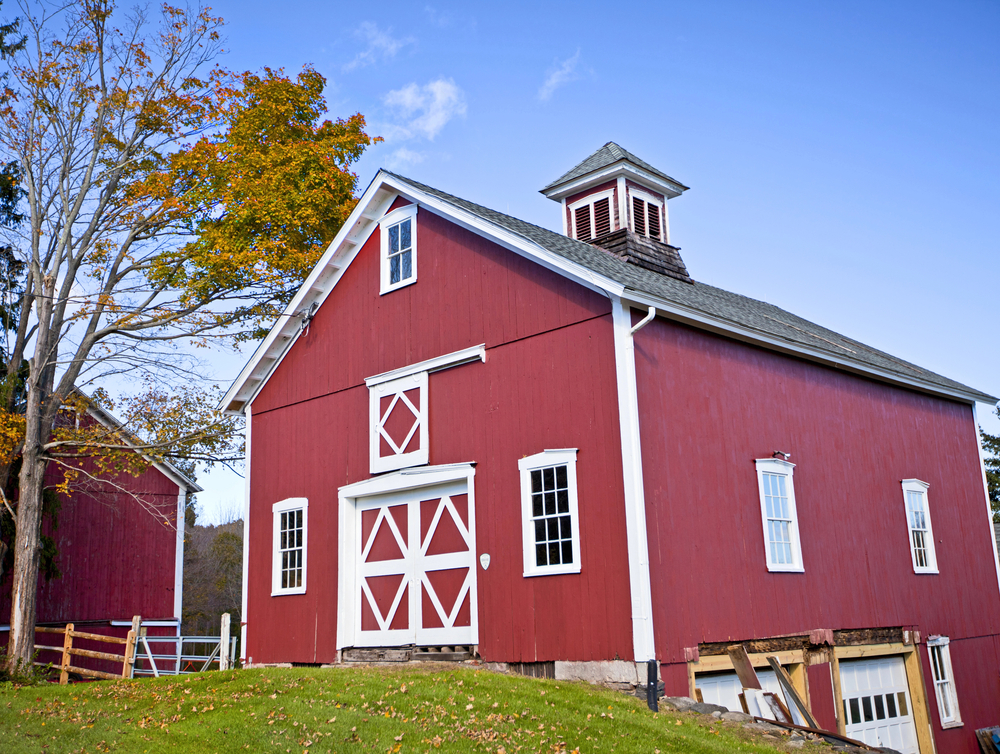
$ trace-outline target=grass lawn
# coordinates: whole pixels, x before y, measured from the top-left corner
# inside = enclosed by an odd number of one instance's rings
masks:
[[[0,749],[4,754],[70,752],[196,753],[255,751],[314,754],[321,752],[491,752],[497,754],[552,752],[773,752],[777,750],[738,727],[688,713],[662,712],[655,716],[638,700],[620,693],[581,683],[530,679],[465,668],[401,668],[369,667],[344,669],[307,668],[242,670],[136,681],[106,681],[65,686],[0,687]]]

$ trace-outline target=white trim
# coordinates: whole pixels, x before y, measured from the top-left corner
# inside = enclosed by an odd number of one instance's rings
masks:
[[[795,465],[787,461],[775,458],[755,459],[762,521],[763,540],[768,571],[775,572],[804,572],[804,568],[801,549],[801,540],[794,489],[793,470]],[[764,478],[765,474],[781,476],[786,480],[786,491],[790,518],[789,527],[790,546],[792,563],[781,563],[774,560],[771,552]]]
[[[407,469],[339,487],[338,494],[338,599],[336,649],[356,646],[356,632],[357,606],[354,601],[357,581],[354,539],[358,524],[357,502],[362,499],[395,493],[406,493],[429,487],[464,481],[468,490],[469,532],[475,546],[475,463],[462,463]],[[479,644],[476,553],[474,545],[472,555],[470,598],[470,614],[472,634],[471,644]]]
[[[950,656],[950,638],[943,636],[931,636],[927,639],[928,657],[932,672],[932,683],[938,705],[939,720],[943,729],[957,728],[963,726],[957,695],[956,683]],[[933,653],[933,648],[939,649],[940,666],[944,673],[944,679],[938,679],[935,674],[935,665]],[[944,699],[940,690],[942,683],[947,684],[948,698]],[[953,715],[945,716],[945,706],[947,702],[952,707]]]
[[[251,435],[252,423],[251,406],[246,406],[245,433],[244,493],[243,518],[243,550],[241,596],[241,622],[240,655],[242,663],[246,662],[248,622],[249,560],[250,550],[250,490],[251,468]]]
[[[486,362],[486,354],[485,343],[430,359],[366,378],[365,383],[369,388],[379,384],[424,372],[430,373],[446,369],[475,361]]]
[[[428,395],[428,372],[423,371],[409,374],[390,380],[377,382],[369,386],[370,422],[369,426],[370,448],[370,472],[374,474],[427,463],[429,458]],[[414,420],[408,435],[396,447],[396,442],[384,429],[385,422],[397,411],[413,415]],[[404,452],[414,434],[418,434],[416,451]],[[404,393],[417,390],[419,396],[415,406]],[[393,396],[383,416],[381,406],[382,398]],[[382,439],[390,446],[391,455],[382,456]]]
[[[417,282],[417,204],[410,204],[398,208],[388,213],[379,221],[380,235],[380,296],[411,284]],[[396,283],[390,283],[390,268],[388,254],[388,231],[391,226],[401,223],[409,218],[411,222],[411,275],[406,278],[402,278]]]
[[[185,512],[187,492],[183,486],[178,485],[177,512],[175,559],[174,597],[173,616],[179,620],[182,616],[183,602],[183,562],[184,558]]]
[[[563,235],[567,236],[569,235],[568,222],[568,214],[567,201],[565,197],[560,201],[562,213],[562,231]]]
[[[985,465],[985,455],[980,434],[977,413],[977,407],[974,403],[972,407],[973,421],[973,428],[976,438],[980,464],[987,515],[987,519],[992,545],[992,552],[997,575],[998,590],[1000,590],[1000,556],[997,545],[996,530],[993,524],[993,513],[990,500]]]
[[[640,440],[639,415],[633,338],[631,334],[631,309],[618,296],[611,296],[615,350],[616,376],[623,471],[623,487],[628,553],[634,660],[644,662],[655,658],[655,647],[643,475]]]
[[[939,571],[932,525],[932,519],[929,509],[929,496],[927,492],[930,485],[918,479],[903,479],[901,483],[909,546],[912,564],[914,572],[920,574],[937,574]],[[921,567],[917,563],[916,549],[913,540],[913,529],[911,525],[908,493],[920,494],[926,526],[925,534],[926,538],[927,565]]]
[[[626,157],[618,161],[596,171],[585,174],[564,184],[560,184],[542,192],[546,197],[558,201],[564,197],[579,193],[590,187],[621,176],[641,184],[651,184],[647,187],[651,190],[658,190],[668,198],[675,198],[689,188],[671,179],[667,180],[627,161]]]
[[[628,209],[627,204],[627,182],[625,176],[619,176],[616,180],[616,186],[618,210],[616,229],[619,230],[623,228],[627,228]]]
[[[522,523],[523,576],[529,577],[575,573],[580,573],[582,561],[579,531],[580,527],[578,504],[578,489],[576,468],[578,448],[551,450],[547,449],[539,453],[519,459]],[[573,551],[573,560],[567,564],[537,566],[532,500],[531,471],[554,466],[567,466],[568,514],[571,520],[571,540]]]
[[[272,504],[272,585],[271,596],[302,594],[306,593],[308,564],[308,498],[289,498]],[[281,571],[281,565],[279,557],[280,547],[280,514],[284,512],[296,511],[301,509],[303,516],[302,549],[302,582],[300,586],[284,588],[280,587]]]

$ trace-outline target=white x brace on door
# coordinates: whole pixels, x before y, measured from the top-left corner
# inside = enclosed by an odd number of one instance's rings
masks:
[[[438,484],[403,489],[350,499],[341,498],[341,525],[349,527],[349,532],[341,531],[341,563],[354,575],[347,584],[342,573],[337,646],[470,645],[478,643],[476,593],[474,506],[469,477]],[[391,475],[399,483],[433,478],[434,469]]]

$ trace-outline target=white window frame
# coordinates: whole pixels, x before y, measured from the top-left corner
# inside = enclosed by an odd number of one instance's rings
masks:
[[[804,572],[799,527],[793,481],[793,470],[796,465],[781,459],[755,459],[762,520],[763,537],[767,569],[772,572]],[[778,563],[772,556],[769,521],[767,509],[765,487],[765,473],[784,477],[789,511],[789,534],[792,563]]]
[[[272,529],[273,533],[272,560],[272,587],[271,596],[302,594],[306,593],[306,583],[308,556],[308,498],[289,498],[275,503],[272,507],[273,519]],[[280,518],[282,513],[288,512],[302,510],[303,520],[302,569],[302,581],[301,586],[295,587],[281,588],[281,581]]]
[[[416,218],[418,205],[411,204],[396,209],[386,214],[379,222],[380,230],[380,294],[385,294],[416,282],[417,278],[417,225]],[[389,228],[402,222],[409,218],[411,222],[411,276],[396,283],[390,283],[389,240]]]
[[[930,485],[918,479],[906,479],[901,482],[908,538],[914,572],[920,574],[935,574],[939,573],[936,555],[936,550],[929,506],[929,498],[927,491]],[[927,553],[927,564],[923,566],[918,565],[916,548],[914,544],[914,531],[917,531],[912,525],[909,497],[911,493],[920,495],[922,499],[924,517],[926,525],[925,534],[925,541]]]
[[[578,495],[576,467],[578,449],[547,449],[540,453],[519,459],[518,465],[520,472],[521,488],[523,550],[523,568],[525,577],[577,573],[581,572],[581,555],[579,530]],[[571,520],[571,541],[573,549],[573,563],[541,566],[536,564],[535,549],[534,520],[532,505],[531,472],[535,470],[564,465],[567,469],[568,514]]]
[[[634,215],[634,206],[632,200],[633,197],[638,198],[650,205],[658,207],[660,222],[660,233],[658,237],[653,236],[649,233],[648,212],[647,208],[646,232],[643,237],[651,238],[658,241],[666,242],[665,237],[666,232],[665,227],[666,223],[665,202],[652,194],[636,189],[629,187],[628,192],[628,200],[627,204],[629,216],[631,221],[630,226],[633,232],[637,232]]]
[[[428,371],[422,371],[369,385],[370,403],[370,471],[374,474],[428,463],[429,457],[428,400]],[[388,456],[381,456],[381,441],[385,420],[396,410],[410,411],[408,407],[395,405],[398,400],[412,404],[403,394],[414,389],[420,390],[417,405],[411,407],[415,411],[416,425],[410,434],[419,433],[419,448],[408,453],[398,452]],[[381,413],[381,398],[391,395],[396,396],[387,409],[385,417]],[[404,450],[409,443],[410,438],[406,438],[400,451]],[[396,441],[388,440],[393,447]]]
[[[573,233],[572,238],[579,240],[579,234],[576,225],[576,210],[589,204],[590,210],[591,232],[595,231],[595,223],[594,204],[598,201],[607,199],[609,203],[609,227],[610,231],[616,230],[615,215],[614,188],[589,195],[569,205],[570,214]],[[597,236],[592,235],[590,241]]]
[[[961,718],[950,655],[950,638],[943,636],[930,636],[927,641],[929,660],[931,666],[934,689],[938,704],[939,717],[941,726],[945,729],[964,726]],[[951,711],[951,715],[945,714],[949,706]]]

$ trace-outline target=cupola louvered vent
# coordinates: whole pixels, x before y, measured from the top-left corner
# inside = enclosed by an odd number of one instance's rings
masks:
[[[577,208],[575,212],[575,220],[576,238],[580,240],[587,241],[593,238],[591,218],[592,205],[588,205]]]
[[[636,234],[660,241],[665,241],[662,232],[661,216],[662,206],[658,200],[637,191],[630,191],[632,210],[632,229]]]
[[[611,228],[611,214],[610,199],[603,199],[594,203],[594,220],[595,238],[610,232]]]
[[[633,217],[634,231],[641,235],[647,235],[646,230],[646,202],[637,197],[632,197],[633,207]]]
[[[647,204],[647,223],[649,232],[648,234],[650,238],[661,239],[660,216],[660,209],[657,205],[651,204]]]
[[[588,241],[606,234],[612,230],[611,219],[611,198],[605,197],[578,206],[573,209],[574,237],[583,241]]]

